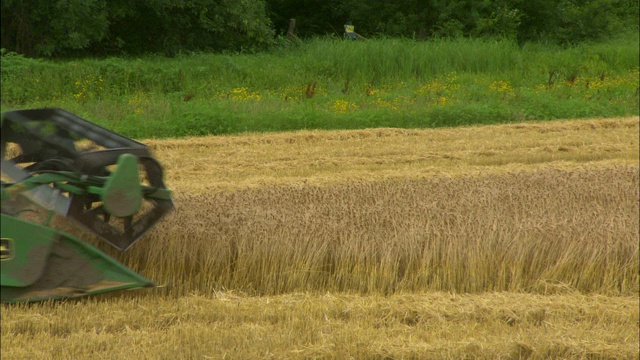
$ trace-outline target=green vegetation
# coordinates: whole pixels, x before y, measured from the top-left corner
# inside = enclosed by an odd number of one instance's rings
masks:
[[[3,0],[1,6],[1,47],[31,57],[71,57],[161,53],[170,56],[180,51],[193,50],[236,50],[244,48],[262,48],[273,39],[274,31],[266,14],[264,0],[148,0],[126,1],[90,0],[55,0],[37,1]]]
[[[171,59],[151,56],[139,59],[112,58],[63,61],[28,59],[14,53],[2,53],[2,109],[52,106],[64,108],[131,137],[141,138],[305,129],[350,129],[380,127],[420,128],[567,118],[626,116],[638,114],[638,36],[604,43],[586,43],[568,48],[539,43],[518,46],[514,41],[467,39],[420,41],[404,39],[380,39],[358,42],[348,42],[332,39],[318,39],[293,46],[251,55],[195,54],[178,56]]]
[[[303,39],[330,35],[343,37],[343,24],[351,20],[357,32],[367,38],[392,37],[425,39],[446,38],[507,38],[517,40],[519,44],[540,41],[572,46],[586,41],[607,41],[622,33],[638,32],[639,11],[638,0],[460,0],[454,1],[426,0],[407,0],[391,2],[372,0],[140,0],[132,1],[84,0],[41,0],[37,1],[3,0],[0,6],[0,47],[31,57],[97,57],[154,54],[170,56],[195,51],[217,52],[228,51],[251,52],[260,51],[280,42],[291,31]],[[290,28],[290,19],[297,19],[295,28]]]

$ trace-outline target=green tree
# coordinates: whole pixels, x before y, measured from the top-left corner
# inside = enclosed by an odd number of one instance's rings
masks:
[[[29,56],[49,56],[63,53],[68,50],[84,49],[94,42],[100,41],[106,34],[109,25],[106,8],[106,0],[3,0],[1,7],[1,47]]]
[[[280,31],[285,31],[289,18],[296,18],[298,22],[298,33],[302,36],[322,35],[337,31],[341,32],[344,21],[349,20],[354,23],[357,32],[367,36],[417,36],[421,38],[429,36],[446,37],[503,37],[516,38],[521,42],[544,40],[563,44],[606,39],[621,32],[637,31],[639,15],[638,0],[460,0],[456,1],[442,0],[401,0],[390,2],[371,0],[307,0],[303,1],[285,0],[266,0],[269,7],[269,13]]]
[[[338,0],[266,0],[268,14],[272,21],[276,30],[280,35],[284,35],[288,29],[290,19],[295,18],[297,22],[296,32],[298,36],[303,37],[340,33],[343,31],[342,26],[347,20],[344,13],[341,8],[342,1]]]
[[[147,0],[133,1],[118,0],[111,5],[109,10],[110,18],[109,36],[101,45],[108,51],[124,51],[131,54],[153,52],[173,55],[184,50],[211,50],[215,51],[230,50],[239,51],[263,48],[273,40],[273,31],[270,20],[266,14],[265,2],[258,0]]]
[[[578,43],[582,41],[603,40],[622,32],[626,31],[630,24],[634,24],[637,31],[638,9],[638,2],[631,0],[510,0],[510,5],[519,10],[521,14],[521,23],[518,29],[518,39],[521,43],[527,41],[544,40],[564,44]]]
[[[274,34],[263,0],[66,0],[2,0],[1,47],[28,56],[64,56],[138,54],[153,52],[172,55],[185,50],[241,51],[265,48],[273,39]]]

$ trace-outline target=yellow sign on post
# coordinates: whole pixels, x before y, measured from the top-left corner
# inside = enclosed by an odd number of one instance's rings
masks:
[[[351,40],[356,40],[357,38],[356,34],[354,30],[355,27],[353,26],[351,22],[346,22],[348,23],[344,25],[345,31],[346,36]]]

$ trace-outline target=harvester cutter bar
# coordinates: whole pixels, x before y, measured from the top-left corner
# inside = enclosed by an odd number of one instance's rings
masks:
[[[56,212],[75,221],[111,245],[122,251],[126,250],[167,213],[174,208],[163,180],[162,168],[145,145],[99,126],[61,109],[52,108],[9,111],[2,114],[1,139],[2,173],[17,183],[49,171],[74,172],[79,180],[68,186],[43,185],[35,188],[25,196],[44,207],[51,203]],[[122,217],[120,222],[106,210],[98,189],[88,190],[87,185],[95,186],[87,180],[94,176],[108,178],[121,156],[128,154],[134,155],[144,176],[141,195],[145,203],[138,213]],[[16,143],[22,152],[8,160],[8,143]],[[83,192],[74,189],[84,181]]]

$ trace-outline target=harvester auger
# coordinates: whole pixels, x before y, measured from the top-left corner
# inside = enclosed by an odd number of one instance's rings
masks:
[[[1,302],[16,302],[66,298],[131,288],[153,286],[151,282],[108,256],[97,248],[73,236],[50,226],[54,215],[70,220],[122,252],[126,250],[173,208],[170,191],[164,185],[162,168],[145,145],[105,129],[61,109],[29,109],[3,112],[1,123],[1,169],[2,179],[0,244]]]

